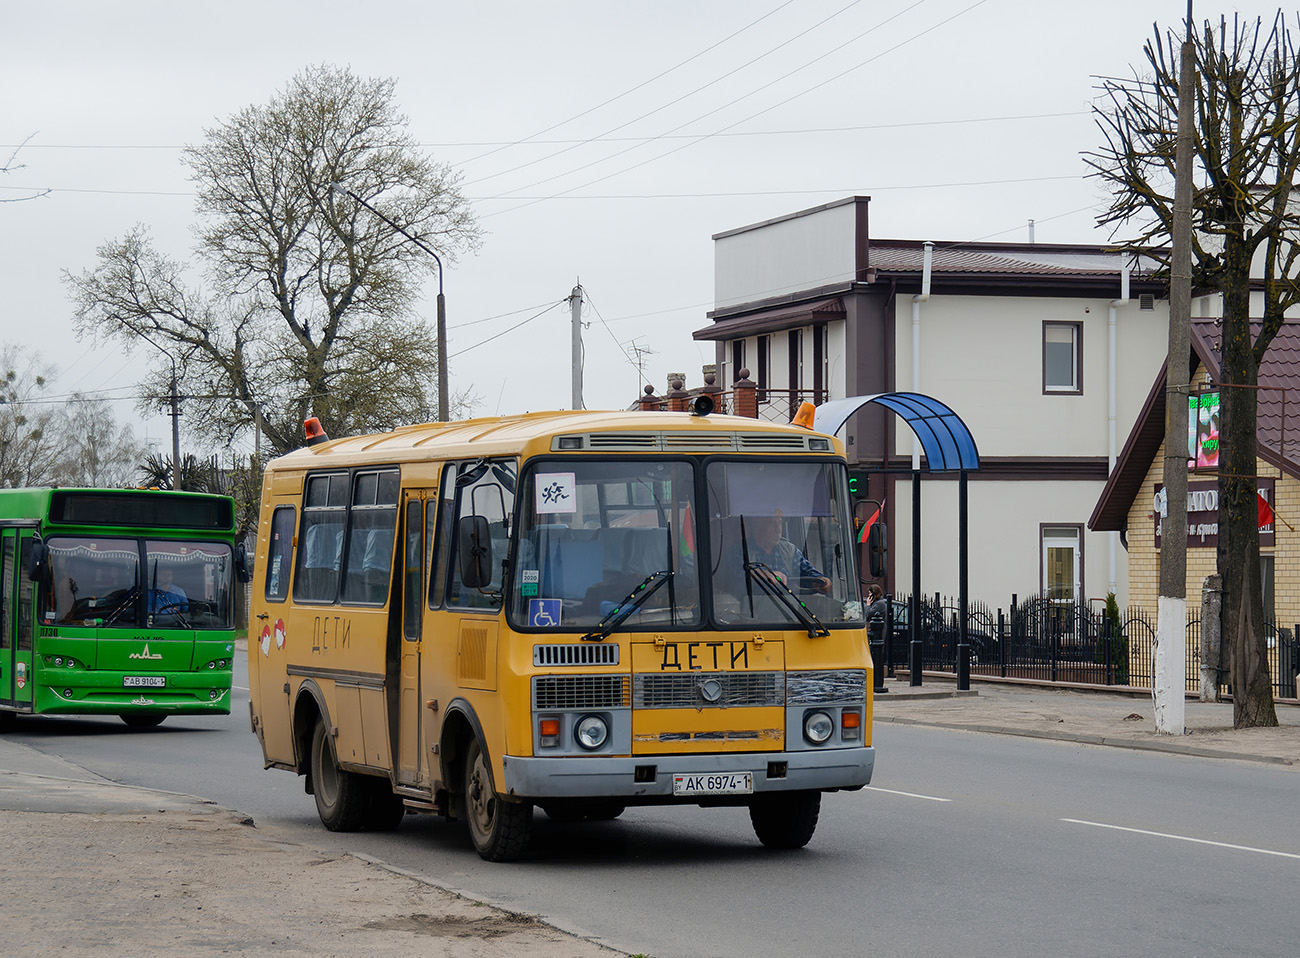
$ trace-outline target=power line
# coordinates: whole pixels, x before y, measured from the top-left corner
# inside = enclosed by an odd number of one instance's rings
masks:
[[[857,70],[885,56],[951,22],[987,2],[989,0],[975,0],[977,1],[953,15],[935,24],[854,66],[807,89],[769,106],[758,112],[724,127],[724,131],[749,121],[816,90]],[[666,157],[712,137],[720,130],[713,133],[703,134],[696,140],[683,144],[655,157],[651,157],[633,165],[606,175],[595,180],[571,188],[555,195],[558,197],[595,184],[638,168]],[[489,216],[512,212],[532,205],[543,200],[535,200],[492,214],[486,214]],[[798,70],[797,70],[772,82],[779,82]],[[873,30],[895,18],[891,18],[871,29]],[[724,109],[728,104],[718,109]]]
[[[565,302],[560,301],[547,306],[529,318],[475,344],[448,355],[449,360],[497,339],[529,323]]]
[[[470,159],[467,163],[475,162],[508,147],[534,141],[538,137],[568,124],[610,104],[672,73],[725,43],[790,5],[795,0],[786,0],[777,7],[724,38],[662,72],[596,105],[527,137],[502,145],[495,149]]]
[[[790,77],[809,68],[822,60],[859,41],[877,30],[886,26],[918,6],[925,2],[925,0],[917,0],[909,6],[853,37],[845,41],[838,46],[819,55],[788,72],[728,102],[705,113],[679,124],[668,131],[669,134],[675,133],[684,128],[702,120],[749,98],[776,84],[784,81]],[[516,189],[510,192],[516,192],[546,183],[564,176],[571,175],[592,166],[612,160],[629,152],[638,147],[634,145],[626,148],[608,156],[595,160],[576,168],[563,173],[557,174]],[[798,35],[801,36],[847,10],[849,7],[845,7],[811,27]],[[767,55],[767,52],[761,56],[738,68],[725,75],[729,76],[733,73],[753,63]],[[678,148],[679,149],[685,148],[692,145],[700,140],[697,139]],[[679,102],[683,97],[672,102],[674,103]],[[786,44],[782,44],[773,50],[778,49]],[[616,127],[615,130],[620,129],[623,127]],[[660,137],[654,137],[655,141]],[[985,2],[985,0],[980,0],[980,2]],[[774,51],[768,51],[769,54]],[[647,117],[652,114],[646,114]],[[850,7],[854,5],[850,3]]]
[[[745,131],[723,131],[713,134],[715,139],[778,136],[790,136],[943,126],[962,124],[1004,122],[1090,116],[1092,110],[912,121],[845,126]],[[23,149],[76,150],[139,150],[180,151],[187,148],[179,145],[117,144],[29,144]],[[564,145],[572,143],[609,142],[645,142],[656,140],[697,139],[701,134],[667,134],[615,137],[597,137],[580,140],[559,139],[526,141],[534,145]],[[509,146],[525,141],[451,141],[447,142],[423,142],[416,145],[424,148],[448,148],[501,145]],[[12,148],[12,145],[0,144],[0,150]]]
[[[862,0],[851,0],[850,3],[797,34],[785,40],[756,57],[694,89],[671,100],[641,115],[625,121],[607,131],[601,136],[606,136],[648,118],[697,94],[745,69],[820,27],[858,4]],[[554,158],[593,141],[593,137],[550,154],[521,164],[517,166],[471,181],[464,185],[469,186],[485,180],[505,175]],[[914,7],[926,0],[916,0]],[[550,179],[529,185],[538,185]],[[587,168],[583,165],[579,170]],[[556,174],[560,176],[569,174]]]

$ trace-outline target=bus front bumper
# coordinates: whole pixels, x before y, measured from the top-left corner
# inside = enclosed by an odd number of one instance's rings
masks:
[[[710,796],[678,796],[674,794],[674,776],[750,772],[754,794],[803,790],[858,789],[870,783],[874,765],[874,747],[860,747],[799,752],[663,755],[628,757],[504,757],[504,793],[525,799],[578,798],[600,797],[678,801],[695,805]],[[732,800],[744,797],[732,794],[719,797]]]

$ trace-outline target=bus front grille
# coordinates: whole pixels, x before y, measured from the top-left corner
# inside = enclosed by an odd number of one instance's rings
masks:
[[[785,705],[785,677],[781,672],[686,672],[678,674],[644,673],[633,676],[633,707],[640,709],[727,707],[758,707],[781,706]]]
[[[551,711],[577,709],[624,708],[629,705],[627,677],[622,675],[581,675],[577,676],[538,676],[533,679],[533,706],[535,710]]]

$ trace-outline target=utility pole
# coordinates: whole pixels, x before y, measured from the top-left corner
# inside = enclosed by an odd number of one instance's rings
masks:
[[[1194,46],[1192,39],[1192,0],[1187,1],[1186,39],[1181,49],[1170,281],[1169,349],[1167,364],[1165,450],[1163,468],[1164,494],[1162,519],[1156,653],[1153,682],[1155,723],[1158,733],[1185,734],[1186,636],[1187,442],[1188,417],[1188,369],[1190,352],[1191,242]]]
[[[574,287],[569,298],[572,323],[572,409],[577,410],[585,408],[583,402],[582,360],[581,316],[583,297],[583,290],[580,284]]]

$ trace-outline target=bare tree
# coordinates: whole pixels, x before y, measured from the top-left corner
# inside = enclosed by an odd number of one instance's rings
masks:
[[[15,147],[7,159],[0,166],[0,174],[7,174],[25,168],[25,164],[18,162],[18,156],[21,151],[31,140],[33,136],[29,135],[22,143]],[[19,202],[34,199],[47,195],[52,191],[48,188],[31,190],[29,195],[9,198],[0,198],[0,203],[9,202]]]
[[[394,104],[392,79],[359,79],[346,69],[323,66],[306,69],[265,105],[248,107],[207,133],[205,142],[184,152],[198,190],[198,261],[205,269],[210,291],[199,289],[185,265],[157,252],[144,226],[101,246],[96,269],[65,277],[77,307],[79,333],[119,338],[132,347],[145,336],[175,362],[186,392],[185,417],[195,430],[221,443],[250,428],[260,406],[262,431],[275,453],[302,445],[301,422],[315,414],[332,435],[385,429],[431,418],[436,385],[436,341],[427,323],[411,312],[422,282],[437,268],[433,259],[356,202],[331,191],[338,182],[453,263],[457,251],[477,249],[480,232],[459,187],[459,174],[423,155]],[[169,393],[171,362],[157,368],[144,404],[150,408]]]
[[[63,461],[58,464],[57,477],[58,484],[104,488],[118,488],[135,486],[137,464],[145,454],[145,446],[136,439],[133,427],[129,424],[118,424],[109,401],[74,394],[64,405],[65,413],[60,427],[65,437]]]
[[[1295,202],[1300,154],[1300,70],[1295,43],[1280,11],[1273,20],[1206,22],[1195,38],[1197,64],[1192,285],[1200,293],[1219,291],[1223,304],[1220,366],[1222,383],[1218,566],[1223,578],[1222,633],[1231,668],[1236,727],[1277,725],[1266,653],[1256,500],[1256,389],[1259,364],[1281,325],[1286,310],[1300,302],[1295,272],[1300,251],[1300,207]],[[1160,255],[1170,238],[1173,216],[1174,157],[1177,128],[1179,39],[1158,29],[1144,50],[1148,69],[1128,79],[1103,79],[1104,103],[1095,110],[1107,145],[1086,158],[1112,190],[1111,206],[1098,219],[1118,231],[1136,222],[1139,231],[1122,245]],[[1262,315],[1251,323],[1251,291],[1262,295]]]

